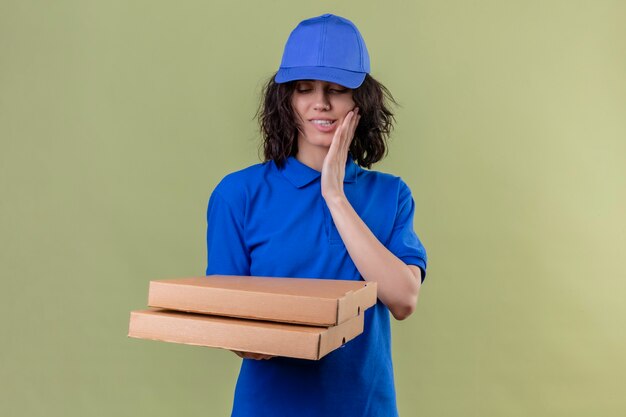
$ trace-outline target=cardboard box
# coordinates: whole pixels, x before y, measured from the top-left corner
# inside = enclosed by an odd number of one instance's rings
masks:
[[[157,309],[131,311],[128,337],[204,346],[304,359],[317,360],[361,334],[364,326],[364,313],[352,318],[339,325],[330,328],[309,326],[214,316]]]
[[[154,307],[207,314],[319,326],[335,326],[361,314],[364,310],[374,305],[377,299],[375,282],[323,279],[288,278],[269,278],[261,277],[212,275],[203,277],[150,281],[148,306]]]

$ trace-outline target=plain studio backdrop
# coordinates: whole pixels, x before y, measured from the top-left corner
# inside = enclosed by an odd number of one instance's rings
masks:
[[[622,1],[317,1],[54,1],[0,0],[0,261],[1,269],[0,416],[221,416],[229,414],[240,359],[228,351],[126,338],[130,310],[145,308],[149,280],[204,275],[206,208],[211,189],[227,173],[258,162],[259,137],[254,116],[263,82],[277,69],[287,35],[300,20],[331,12],[353,20],[365,37],[372,59],[372,74],[390,89],[400,104],[388,158],[372,168],[401,176],[411,187],[416,203],[415,228],[429,252],[429,268],[416,313],[405,322],[393,322],[393,350],[399,411],[402,416],[618,417],[626,414],[626,272],[626,2]]]

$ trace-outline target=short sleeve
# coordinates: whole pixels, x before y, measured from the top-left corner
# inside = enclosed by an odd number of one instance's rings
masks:
[[[426,251],[419,238],[415,232],[413,226],[413,220],[415,208],[415,204],[408,186],[401,180],[398,195],[398,208],[390,240],[387,246],[389,250],[406,264],[418,266],[421,270],[422,283],[426,277],[427,256]]]
[[[244,228],[243,207],[239,210],[233,209],[227,200],[216,189],[212,194],[209,200],[207,212],[207,262],[206,275],[250,275],[250,257],[244,238]]]

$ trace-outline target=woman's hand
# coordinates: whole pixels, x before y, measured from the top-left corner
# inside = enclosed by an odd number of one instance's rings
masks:
[[[238,356],[244,359],[266,360],[273,358],[274,356],[270,355],[248,352],[244,352],[232,350],[230,350]]]
[[[345,169],[348,152],[357,126],[361,116],[358,113],[358,107],[346,114],[341,124],[335,132],[332,142],[323,164],[321,178],[321,189],[322,195],[326,200],[345,196],[343,189],[343,183],[345,175]]]
[[[418,267],[407,265],[380,242],[354,209],[346,197],[343,188],[345,169],[349,148],[359,121],[358,108],[347,114],[338,128],[323,163],[321,178],[322,193],[338,232],[350,257],[364,280],[378,282],[378,298],[385,304],[396,319],[402,320],[408,317],[415,309],[421,283],[421,273]]]

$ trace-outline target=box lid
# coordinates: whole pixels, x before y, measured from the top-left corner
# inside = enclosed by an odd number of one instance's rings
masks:
[[[150,281],[148,306],[190,312],[272,321],[320,326],[335,326],[359,314],[376,303],[376,282],[324,279],[211,275],[211,276]]]

